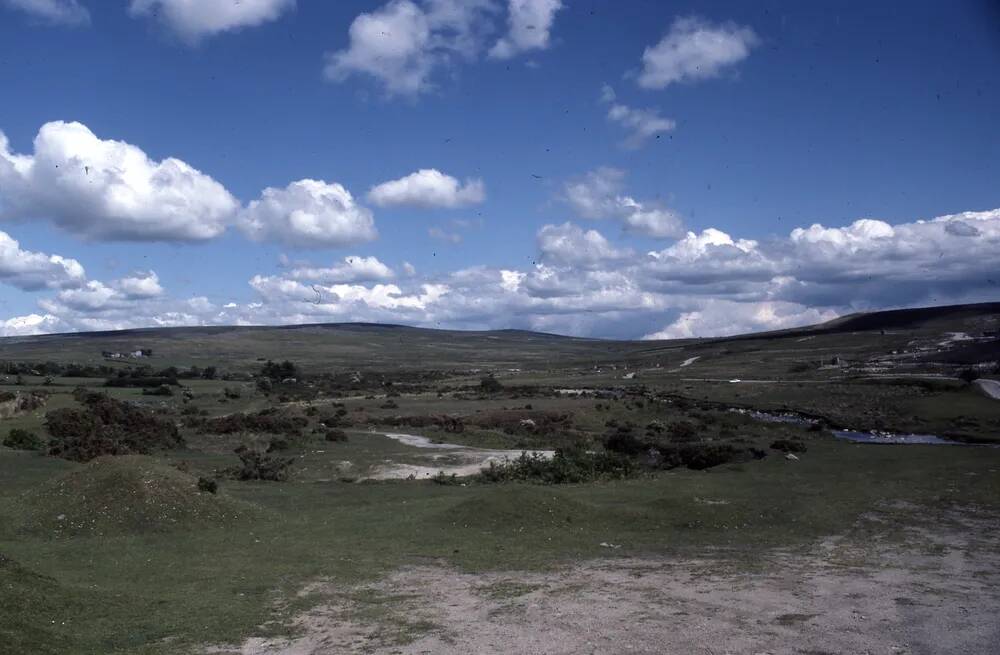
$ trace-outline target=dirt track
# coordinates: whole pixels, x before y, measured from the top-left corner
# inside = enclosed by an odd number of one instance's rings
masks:
[[[1000,651],[1000,554],[991,545],[995,521],[963,519],[959,530],[911,530],[902,545],[863,543],[845,538],[828,539],[806,553],[772,553],[759,569],[723,559],[626,558],[591,561],[558,571],[469,574],[438,566],[407,567],[372,585],[342,590],[319,582],[308,591],[328,594],[328,601],[295,619],[301,635],[290,640],[251,639],[238,648],[213,651],[246,655],[312,655],[355,652],[416,654],[517,653],[557,654],[594,653],[819,654],[852,653],[989,655]]]

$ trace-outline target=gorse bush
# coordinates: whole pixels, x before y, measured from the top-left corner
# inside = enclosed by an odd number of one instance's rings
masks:
[[[678,442],[690,442],[698,440],[698,434],[696,426],[689,421],[682,420],[672,424],[669,429],[669,434],[671,441]]]
[[[494,376],[490,375],[481,379],[479,387],[482,391],[488,393],[497,393],[503,391],[504,387]]]
[[[430,479],[437,484],[447,486],[457,486],[463,484],[462,480],[458,478],[456,474],[447,474],[442,471],[441,470]]]
[[[299,436],[308,423],[308,418],[282,410],[272,408],[253,413],[235,413],[224,416],[213,418],[192,417],[187,419],[186,425],[196,428],[202,432],[213,434],[230,434],[248,432],[279,434],[290,436]]]
[[[649,445],[636,437],[629,426],[623,425],[608,433],[604,440],[604,446],[606,450],[617,453],[629,456],[634,457],[649,449]]]
[[[19,450],[40,450],[44,445],[43,440],[33,432],[19,428],[12,428],[4,439],[2,444],[6,447]]]
[[[348,437],[346,433],[342,430],[338,429],[331,429],[326,431],[325,436],[325,440],[329,442],[344,442],[348,441]]]
[[[51,437],[48,451],[50,455],[82,462],[104,455],[148,454],[158,450],[175,448],[184,444],[183,439],[172,421],[160,417],[147,409],[97,393],[76,394],[84,405],[82,409],[64,408],[51,411],[46,414],[46,428]]]
[[[257,448],[242,445],[234,451],[240,459],[240,465],[230,468],[226,472],[229,476],[239,480],[286,481],[289,475],[291,467],[295,458],[274,456]]]
[[[174,394],[172,387],[166,384],[163,384],[157,387],[148,387],[142,389],[142,395],[163,396],[173,396]]]
[[[262,367],[260,373],[261,377],[280,382],[285,379],[297,377],[297,366],[288,360],[278,363],[268,360]]]
[[[122,376],[123,377],[108,378],[103,386],[111,388],[129,388],[133,387],[144,388],[157,388],[163,386],[179,386],[179,382],[176,377],[156,376]]]
[[[693,470],[703,470],[731,462],[747,452],[730,444],[693,444],[677,447],[661,448],[657,450],[659,467],[669,469],[683,466]],[[757,457],[752,453],[748,453],[752,456]]]
[[[797,440],[779,439],[771,443],[770,448],[776,450],[787,453],[801,453],[807,451],[807,446],[802,442]]]
[[[957,377],[963,381],[970,384],[981,377],[980,373],[975,369],[970,367],[962,370],[958,373]]]
[[[628,457],[617,453],[587,451],[581,448],[558,449],[553,457],[549,458],[541,454],[524,452],[517,458],[500,462],[491,462],[489,468],[484,468],[478,476],[479,481],[493,483],[524,481],[546,484],[580,483],[601,480],[623,479],[634,476],[639,470],[634,461]]]
[[[199,491],[215,494],[218,492],[218,481],[213,478],[203,477],[198,477],[197,487]]]

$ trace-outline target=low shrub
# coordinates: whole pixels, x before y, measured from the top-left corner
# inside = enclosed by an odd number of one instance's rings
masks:
[[[962,370],[956,376],[963,381],[970,384],[981,377],[980,373],[975,369],[970,367]]]
[[[523,453],[517,458],[500,462],[491,462],[489,467],[482,470],[477,479],[482,482],[495,483],[522,481],[547,484],[579,483],[600,480],[624,479],[634,476],[639,470],[634,461],[628,457],[618,453],[588,451],[581,448],[558,449],[551,459],[537,453]]]
[[[692,422],[683,420],[673,423],[669,428],[669,436],[671,441],[676,442],[690,442],[698,440],[698,436],[697,429]]]
[[[807,446],[802,442],[797,440],[779,439],[771,443],[770,448],[776,450],[787,453],[801,453],[807,451]]]
[[[633,457],[638,455],[648,449],[648,445],[634,435],[631,429],[626,426],[619,426],[617,429],[608,433],[604,440],[604,446],[606,450],[617,453]]]
[[[173,396],[174,394],[172,387],[166,384],[163,384],[157,387],[147,387],[142,389],[142,395],[159,396]]]
[[[655,452],[656,456],[651,462],[656,468],[669,469],[684,467],[694,470],[703,470],[749,457],[758,458],[752,451],[735,447],[731,444],[717,443],[713,444],[691,444],[679,446],[658,447]]]
[[[261,367],[260,376],[277,382],[285,379],[296,378],[298,374],[296,365],[288,360],[278,363],[269,360]]]
[[[503,391],[504,387],[494,376],[490,375],[485,377],[480,380],[480,390],[487,393],[498,393]]]
[[[33,432],[19,428],[12,428],[3,442],[4,446],[12,449],[23,450],[39,450],[43,448],[44,444],[43,440]]]
[[[289,450],[292,446],[286,438],[278,437],[270,440],[267,447],[266,452],[270,453]]]
[[[83,409],[63,408],[46,413],[46,428],[51,436],[48,453],[62,458],[84,462],[103,455],[149,454],[157,450],[180,447],[184,442],[173,421],[158,416],[148,409],[98,393],[82,395]]]
[[[156,376],[130,376],[124,377],[108,378],[103,386],[111,388],[157,388],[164,385],[173,386],[179,386],[179,382],[176,377]]]
[[[217,493],[219,485],[217,480],[213,478],[202,477],[198,477],[197,486],[199,491],[215,494]]]
[[[204,419],[198,418],[192,418],[187,420],[186,424],[206,433],[217,434],[232,434],[245,432],[258,433],[279,434],[287,436],[299,436],[304,428],[308,425],[308,419],[303,416],[295,415],[283,410],[271,408],[254,413],[235,413],[220,417]]]
[[[741,450],[729,444],[707,444],[699,446],[687,446],[681,448],[681,459],[687,468],[695,470],[701,470],[721,465],[733,461]]]
[[[226,471],[228,475],[238,480],[285,481],[289,477],[291,467],[294,462],[294,458],[279,457],[270,454],[259,449],[245,446],[240,446],[234,451],[240,459],[240,465],[231,468]]]
[[[325,440],[329,442],[344,442],[348,441],[348,437],[346,433],[342,430],[338,429],[332,429],[325,432]]]

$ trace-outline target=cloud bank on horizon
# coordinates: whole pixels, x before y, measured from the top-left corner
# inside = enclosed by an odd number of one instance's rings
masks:
[[[835,225],[809,222],[764,236],[715,227],[695,227],[668,195],[632,190],[634,175],[624,164],[580,163],[575,173],[549,179],[533,174],[549,198],[536,210],[545,217],[531,227],[534,243],[501,244],[517,255],[453,257],[449,266],[417,267],[399,255],[370,251],[396,235],[407,220],[444,248],[462,249],[468,235],[488,234],[504,218],[477,219],[503,191],[474,167],[440,155],[358,185],[324,170],[269,179],[252,192],[228,189],[222,176],[189,163],[190,158],[118,139],[105,127],[98,131],[71,117],[41,123],[29,148],[19,148],[0,130],[0,284],[34,299],[36,308],[0,319],[0,336],[160,326],[366,321],[466,329],[519,328],[579,335],[657,339],[725,335],[814,324],[851,311],[996,299],[1000,253],[1000,207],[889,222],[876,217],[840,216]],[[560,23],[573,7],[559,0],[389,0],[340,26],[342,47],[329,49],[314,61],[318,85],[367,84],[385,102],[415,103],[440,91],[464,68],[505,65],[517,60],[528,69],[539,64],[530,58],[561,46]],[[766,42],[759,30],[737,22],[681,15],[666,23],[660,39],[636,47],[635,69],[621,71],[621,81],[646,94],[640,106],[623,99],[608,82],[595,83],[581,104],[615,136],[625,156],[638,157],[655,142],[685,129],[683,120],[668,116],[656,92],[682,93],[694,85],[725,84]],[[171,244],[180,251],[223,241],[248,254],[261,247],[284,249],[278,270],[260,270],[244,277],[228,299],[171,287],[163,273],[136,261],[119,276],[88,275],[100,244]],[[131,0],[123,11],[174,38],[182,51],[285,20],[300,9],[294,0]],[[84,0],[0,0],[0,6],[55,29],[100,29]],[[29,226],[59,234],[57,253],[24,248],[19,232]]]

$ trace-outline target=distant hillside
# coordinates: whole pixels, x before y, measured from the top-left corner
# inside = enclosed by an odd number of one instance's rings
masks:
[[[892,329],[912,329],[922,327],[929,327],[932,323],[953,322],[985,315],[1000,315],[1000,302],[903,309],[845,315],[829,322],[812,327],[811,331],[824,332],[841,332]]]
[[[154,356],[145,360],[155,366],[223,365],[232,369],[255,369],[265,359],[290,359],[309,368],[470,368],[504,368],[597,365],[610,362],[638,361],[681,349],[705,349],[732,343],[779,340],[872,331],[954,332],[995,330],[1000,318],[1000,303],[973,304],[884,311],[848,315],[819,325],[729,337],[660,341],[622,341],[580,338],[520,330],[464,331],[421,328],[398,325],[359,323],[337,323],[279,326],[210,326],[155,328],[0,338],[0,360],[104,362],[103,352],[132,352],[147,348]]]

